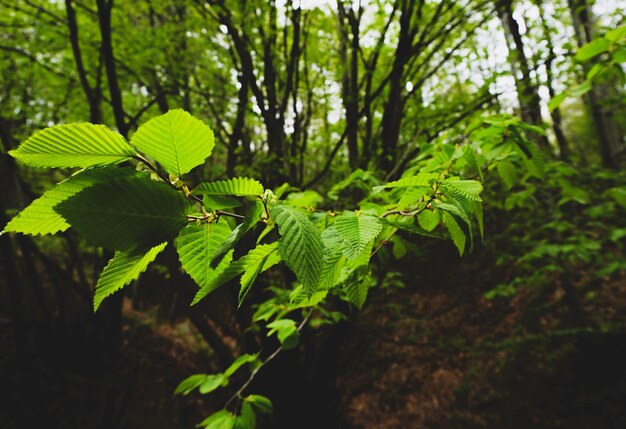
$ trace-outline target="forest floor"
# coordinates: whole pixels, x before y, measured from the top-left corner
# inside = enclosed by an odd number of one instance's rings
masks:
[[[582,320],[572,321],[571,312],[561,284],[557,281],[539,290],[529,285],[510,298],[485,299],[484,294],[494,268],[482,264],[478,253],[454,265],[425,267],[430,274],[408,283],[404,289],[390,289],[371,298],[356,321],[353,334],[342,351],[346,361],[337,383],[342,398],[341,405],[348,428],[447,428],[622,428],[626,427],[626,365],[626,332],[623,328],[626,312],[626,277],[622,274],[601,284],[595,291],[595,299],[584,301]],[[450,257],[431,260],[451,261]],[[536,300],[544,300],[539,308]]]
[[[333,390],[323,405],[315,391],[307,399],[293,391],[277,401],[299,402],[298,412],[326,413],[337,423],[322,427],[356,429],[411,428],[419,429],[528,428],[626,428],[626,347],[626,273],[622,272],[596,286],[594,300],[584,299],[581,320],[572,320],[571,306],[558,280],[540,288],[529,285],[510,298],[485,299],[484,294],[501,275],[479,251],[453,264],[438,266],[431,261],[454,261],[450,247],[444,246],[442,257],[433,257],[428,266],[415,266],[412,278],[404,278],[405,287],[373,288],[365,307],[342,326],[340,346],[325,349],[335,350],[336,370],[325,383]],[[127,428],[181,429],[192,427],[223,404],[226,398],[219,395],[173,395],[178,383],[191,374],[214,371],[215,363],[207,346],[189,322],[167,323],[150,311],[135,311],[128,300],[124,308],[124,324],[122,335],[123,375],[121,425]],[[96,422],[102,416],[100,384],[76,368],[80,361],[88,371],[90,358],[76,343],[72,353],[77,362],[56,363],[46,358],[33,362],[27,379],[16,377],[19,362],[4,361],[1,376],[11,396],[0,411],[0,427],[18,428],[20,408],[27,413],[31,404],[40,404],[39,415],[51,427],[100,427]],[[284,360],[261,374],[273,383],[286,372]],[[311,359],[319,350],[290,350],[295,371],[303,351]],[[273,429],[287,427],[276,418],[261,426]],[[329,326],[316,341],[336,329]],[[24,404],[23,394],[31,399]],[[289,372],[295,381],[299,375]]]
[[[623,326],[626,309],[626,276],[622,275],[606,281],[596,291],[595,298],[584,303],[584,321],[573,324],[568,303],[558,281],[538,291],[530,287],[520,289],[514,297],[490,299],[484,298],[487,267],[482,266],[480,255],[475,255],[450,266],[429,266],[427,273],[405,287],[374,290],[364,309],[351,322],[339,354],[339,372],[335,384],[339,401],[337,413],[342,421],[336,427],[372,429],[393,428],[554,428],[626,428],[626,410],[622,407],[626,393],[626,347],[626,332],[615,327]],[[139,364],[137,387],[128,406],[126,424],[130,427],[191,427],[218,406],[221,398],[212,397],[213,402],[193,394],[186,398],[173,397],[172,393],[178,382],[192,373],[210,371],[210,351],[203,348],[192,327],[186,323],[171,325],[156,323],[155,319],[127,307],[124,340],[128,357]],[[536,300],[543,300],[542,311],[537,311]]]

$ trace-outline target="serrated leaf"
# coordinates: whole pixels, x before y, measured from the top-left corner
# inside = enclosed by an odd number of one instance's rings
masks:
[[[118,133],[113,131],[102,125],[96,125],[87,123],[57,125],[40,131],[36,133],[14,150],[9,151],[10,155],[30,166],[54,168],[59,167],[84,167],[101,166],[119,163],[128,159],[135,155],[135,152],[125,139]]]
[[[211,267],[211,262],[217,249],[221,246],[231,233],[231,229],[225,221],[220,222],[200,225],[189,225],[182,230],[179,236],[175,241],[175,246],[177,250],[182,267],[197,284],[202,288],[210,284],[230,263],[232,259],[232,251],[228,252],[219,265],[215,268]]]
[[[142,177],[126,178],[94,185],[61,202],[54,208],[81,236],[92,244],[118,250],[150,246],[173,239],[187,222],[188,204],[182,194],[161,183]]]
[[[199,290],[196,294],[191,304],[194,305],[211,292],[220,286],[245,272],[247,268],[255,266],[262,262],[263,258],[266,258],[268,254],[275,252],[278,246],[278,242],[273,243],[260,245],[250,251],[249,253],[238,260],[232,263],[221,272],[210,282]],[[270,267],[267,260],[263,265],[264,270]]]
[[[344,253],[349,259],[353,259],[363,252],[366,245],[377,237],[382,229],[382,225],[377,217],[369,215],[355,213],[355,212],[348,211],[336,218],[334,226],[339,236],[348,243],[344,248]]]
[[[240,239],[258,222],[264,212],[264,207],[262,201],[255,201],[246,213],[244,222],[239,225],[232,231],[230,235],[217,250],[211,262],[211,266],[217,266],[221,261],[223,257],[229,250],[233,248]]]
[[[322,232],[321,236],[324,247],[324,258],[320,276],[319,289],[322,290],[326,290],[330,289],[338,284],[340,277],[346,258],[343,253],[343,240],[333,225]]]
[[[433,231],[439,224],[440,220],[440,214],[438,210],[432,210],[426,209],[418,214],[418,222],[421,227],[425,230],[429,232]]]
[[[443,212],[443,220],[449,232],[454,244],[457,248],[461,257],[464,253],[466,241],[466,237],[458,224],[454,218],[451,214],[447,212]]]
[[[369,289],[369,283],[367,278],[369,275],[369,266],[365,265],[362,265],[352,270],[345,283],[345,288],[349,301],[358,308],[361,309],[365,303]]]
[[[212,130],[205,124],[182,109],[173,109],[164,114],[154,118],[143,124],[131,138],[131,142],[135,147],[155,160],[169,173],[179,177],[188,172],[195,167],[204,163],[205,159],[211,154],[214,146],[214,136]]]
[[[264,189],[261,183],[254,179],[238,177],[230,179],[204,183],[199,185],[193,189],[194,194],[207,195],[228,195],[252,197],[257,196],[262,196],[264,192]]]
[[[475,201],[482,201],[479,195],[484,188],[480,182],[473,180],[458,180],[448,179],[443,182],[442,187],[445,193]]]
[[[203,198],[203,205],[208,208],[212,210],[221,210],[234,208],[239,207],[242,205],[240,201],[235,198],[230,197],[221,195],[205,195]]]
[[[420,202],[420,201],[426,194],[429,188],[427,187],[419,187],[417,188],[408,188],[404,193],[402,197],[398,202],[397,207],[399,210],[403,210],[409,207],[413,207]]]
[[[289,268],[294,272],[310,295],[314,292],[318,284],[323,261],[323,244],[320,233],[307,216],[295,209],[284,205],[277,205],[272,209],[271,214],[279,228],[281,238],[279,246],[279,253]]]
[[[259,251],[255,252],[250,252],[242,262],[244,269],[244,271],[240,280],[239,305],[242,303],[254,282],[259,275],[266,270],[277,264],[282,260],[277,250],[277,243],[272,249],[272,245],[264,245],[267,247],[258,246]]]
[[[381,220],[383,224],[391,226],[399,229],[404,231],[433,238],[444,239],[446,238],[438,233],[434,232],[430,232],[417,225],[412,222],[404,222],[393,220],[388,219],[390,218],[385,218]]]
[[[101,274],[96,286],[94,300],[94,312],[98,309],[103,300],[139,277],[139,276],[166,246],[168,242],[164,242],[148,250],[142,249],[122,251],[116,252],[114,256],[109,262]]]
[[[385,189],[395,188],[412,187],[429,187],[432,183],[440,175],[436,173],[419,173],[418,175],[404,178],[391,182],[381,186],[377,186],[373,188],[373,193],[377,193]]]
[[[137,171],[129,168],[106,167],[84,170],[59,183],[53,188],[49,190],[23,210],[6,225],[4,232],[15,232],[38,235],[51,234],[67,230],[70,226],[62,216],[52,209],[58,204],[88,187],[101,182],[137,175]]]

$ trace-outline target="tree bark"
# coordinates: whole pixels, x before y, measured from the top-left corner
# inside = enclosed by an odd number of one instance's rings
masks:
[[[537,87],[530,76],[531,71],[531,67],[524,51],[525,46],[521,35],[519,26],[513,15],[513,0],[500,0],[497,8],[499,16],[501,20],[509,49],[509,56],[513,73],[515,78],[522,120],[533,125],[541,127],[543,126],[540,103],[540,99]],[[537,135],[534,140],[547,152],[553,154],[548,139],[542,135]]]
[[[592,88],[587,94],[585,98],[592,117],[598,138],[600,152],[603,165],[608,168],[617,168],[617,164],[614,155],[621,147],[624,136],[624,132],[620,128],[614,118],[611,110],[607,105],[607,95],[609,89],[607,84],[600,84],[593,81]],[[593,28],[593,17],[591,13],[591,9],[586,0],[568,0],[568,4],[572,18],[572,23],[578,46],[581,47],[592,40],[594,35]],[[593,63],[586,63],[583,67],[585,75]]]
[[[546,81],[546,85],[551,99],[556,96],[553,83],[554,79],[553,78],[554,75],[552,65],[556,57],[548,24],[543,14],[540,15],[543,37],[546,42],[547,53],[548,55],[545,64],[547,78]],[[571,156],[570,151],[569,144],[562,128],[562,119],[560,110],[558,107],[552,110],[551,115],[553,130],[559,149],[559,156],[564,161],[569,161]],[[535,0],[536,5],[541,11],[542,7],[542,0]]]

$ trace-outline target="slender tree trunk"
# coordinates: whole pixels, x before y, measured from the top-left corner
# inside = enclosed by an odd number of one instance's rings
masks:
[[[128,137],[128,126],[125,119],[122,96],[118,81],[115,58],[113,50],[112,39],[111,15],[113,4],[113,0],[96,0],[101,39],[101,49],[106,73],[108,82],[110,99],[117,129],[124,137]]]
[[[89,81],[84,65],[79,40],[79,32],[76,15],[72,0],[65,0],[67,24],[69,32],[69,38],[74,58],[79,79],[89,107],[89,120],[91,123],[98,124],[102,122],[101,101],[102,96],[99,79],[96,80],[96,84],[92,87]]]
[[[546,84],[551,99],[556,96],[553,83],[554,79],[553,78],[554,75],[552,66],[553,62],[556,57],[548,24],[543,14],[540,14],[541,23],[542,27],[543,37],[546,42],[546,47],[548,52],[548,56],[545,62],[546,72],[547,77]],[[559,155],[562,160],[569,161],[570,157],[570,151],[569,144],[562,128],[562,119],[560,110],[558,107],[552,110],[551,115],[553,129],[559,149]],[[542,0],[535,0],[536,5],[541,11],[542,7]]]
[[[620,128],[614,118],[611,110],[607,105],[607,96],[610,90],[607,84],[603,83],[592,83],[592,89],[586,94],[586,99],[594,124],[598,138],[603,165],[608,168],[617,168],[617,163],[614,157],[614,153],[620,149],[624,136],[624,132]],[[591,9],[586,0],[568,0],[568,4],[572,18],[573,27],[578,46],[581,47],[592,40],[593,36],[593,18],[591,14]],[[584,67],[585,75],[592,64],[586,63]]]
[[[227,174],[231,177],[233,177],[235,173],[235,167],[237,163],[237,149],[241,147],[243,151],[244,139],[244,132],[246,112],[248,106],[249,92],[249,84],[241,73],[239,77],[240,87],[238,93],[238,98],[237,113],[231,135],[230,133],[227,154]]]
[[[400,128],[404,111],[404,105],[402,95],[402,91],[404,87],[403,77],[404,75],[404,68],[411,58],[411,53],[414,37],[416,32],[412,25],[412,17],[415,5],[415,0],[405,0],[402,4],[401,11],[399,36],[392,68],[389,78],[389,90],[383,113],[382,122],[382,133],[381,137],[382,145],[382,156],[380,162],[380,166],[384,171],[389,172],[395,164],[398,155],[397,151],[400,134]]]
[[[359,22],[353,6],[345,7],[344,2],[337,2],[340,30],[340,41],[341,47],[340,52],[343,71],[342,82],[342,96],[346,119],[346,141],[348,152],[349,165],[353,169],[357,168],[359,163],[358,130],[359,110],[358,64],[359,60],[358,56],[359,48]]]
[[[524,44],[517,21],[513,18],[513,0],[500,0],[497,9],[504,31],[509,48],[509,56],[516,84],[522,120],[536,126],[542,126],[543,122],[541,113],[540,100],[538,89],[530,77],[531,67],[524,51]],[[553,153],[548,140],[545,136],[536,136],[535,141],[546,151],[551,154]]]

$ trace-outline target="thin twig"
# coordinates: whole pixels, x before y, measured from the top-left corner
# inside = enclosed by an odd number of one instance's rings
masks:
[[[231,397],[224,406],[224,410],[236,399],[240,397],[243,392],[251,383],[258,373],[264,366],[275,358],[280,352],[284,350],[283,346],[281,345],[271,354],[258,366],[253,370],[248,378],[240,388]],[[308,321],[312,314],[314,308],[311,308],[305,317],[297,327],[297,331],[300,332],[304,327]]]

